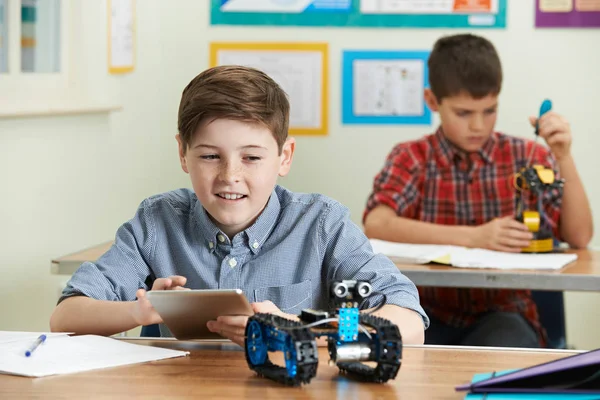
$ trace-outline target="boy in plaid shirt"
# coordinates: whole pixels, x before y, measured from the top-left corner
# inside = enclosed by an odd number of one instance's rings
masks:
[[[532,237],[526,226],[515,219],[516,197],[513,181],[514,174],[527,165],[527,158],[534,144],[533,140],[517,138],[494,131],[502,79],[501,63],[494,47],[487,39],[469,34],[461,34],[442,38],[437,41],[428,61],[430,89],[425,90],[425,100],[430,109],[440,114],[441,125],[435,133],[414,141],[398,144],[390,153],[383,168],[376,176],[363,218],[366,234],[371,238],[408,243],[443,244],[516,252],[528,246]],[[546,336],[529,290],[511,290],[465,289],[427,287],[419,289],[422,305],[432,320],[424,342],[431,344],[453,344],[483,346],[536,347],[545,346]],[[534,149],[533,162],[553,169],[556,175],[566,179],[562,195],[557,191],[551,191],[543,198],[545,221],[552,227],[555,238],[575,248],[585,248],[594,234],[590,206],[570,150],[572,138],[569,124],[565,118],[554,112],[547,112],[539,120],[539,134],[550,148],[538,144]],[[526,204],[535,204],[531,192]],[[533,127],[538,121],[536,117],[529,117]]]

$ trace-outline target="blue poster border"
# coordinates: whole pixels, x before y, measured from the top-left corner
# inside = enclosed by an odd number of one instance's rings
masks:
[[[414,125],[431,125],[432,121],[432,115],[431,111],[423,101],[424,110],[422,115],[416,116],[355,116],[353,108],[354,89],[353,80],[353,64],[355,60],[422,60],[424,65],[423,84],[423,88],[428,88],[428,69],[427,62],[430,52],[428,51],[414,51],[352,50],[345,50],[342,55],[342,124],[391,124]]]
[[[431,14],[361,14],[360,9],[360,0],[352,0],[352,7],[350,11],[335,12],[331,11],[298,13],[299,14],[281,13],[225,12],[221,11],[222,0],[211,0],[210,7],[210,21],[212,25],[247,25],[266,26],[349,27],[386,28],[466,28],[497,29],[506,28],[507,0],[498,0],[498,13],[494,15],[486,14],[443,14],[439,15]]]

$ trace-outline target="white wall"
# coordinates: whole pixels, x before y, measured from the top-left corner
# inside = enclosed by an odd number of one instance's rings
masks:
[[[45,329],[54,304],[57,278],[49,273],[50,258],[112,238],[117,226],[133,214],[138,203],[150,194],[188,185],[187,176],[179,170],[174,139],[178,101],[182,90],[192,77],[208,66],[208,45],[210,41],[270,40],[295,41],[302,35],[305,41],[327,41],[330,45],[330,134],[326,137],[298,137],[298,149],[291,175],[280,182],[292,190],[322,192],[346,204],[358,224],[374,176],[394,143],[428,134],[436,126],[390,127],[368,126],[342,126],[340,122],[340,54],[343,49],[429,49],[440,35],[459,32],[454,30],[227,27],[210,27],[207,1],[179,0],[175,3],[156,0],[137,1],[138,50],[136,72],[121,78],[106,75],[106,8],[104,2],[80,1],[83,8],[79,28],[77,67],[87,79],[88,91],[105,97],[107,90],[124,105],[124,111],[110,116],[64,117],[0,121],[0,168],[3,185],[2,207],[0,211],[0,239],[4,246],[0,256],[0,268],[3,273],[0,285],[0,329]],[[600,165],[596,154],[600,139],[596,133],[595,113],[600,102],[600,50],[600,30],[534,30],[532,1],[509,0],[508,30],[477,30],[495,43],[502,57],[506,79],[501,98],[498,129],[517,135],[531,136],[526,116],[536,113],[543,98],[552,98],[555,108],[571,119],[574,136],[573,151],[593,206],[600,204],[600,182],[593,178]],[[569,294],[567,304],[569,342],[580,348],[600,347],[599,294]],[[595,212],[595,224],[600,228],[600,212]],[[600,245],[599,235],[592,244]]]

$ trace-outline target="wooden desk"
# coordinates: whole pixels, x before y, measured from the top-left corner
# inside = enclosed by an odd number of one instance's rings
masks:
[[[600,291],[600,252],[589,250],[570,250],[566,252],[579,254],[577,260],[558,271],[542,270],[525,270],[470,269],[428,264],[424,265],[417,265],[396,263],[399,269],[418,286],[463,287],[517,289],[568,291]]]
[[[466,287],[520,289],[568,291],[600,291],[600,252],[589,250],[570,251],[578,254],[578,260],[558,271],[504,270],[454,268],[449,266],[396,264],[400,270],[419,286]],[[88,249],[57,258],[52,261],[51,271],[55,274],[64,274],[71,275],[83,261],[94,261],[110,248],[113,242],[109,241]]]
[[[95,261],[108,250],[112,245],[114,241],[108,241],[101,244],[80,251],[56,258],[51,261],[51,273],[62,275],[72,275],[84,261]]]
[[[318,373],[310,384],[299,387],[287,387],[272,381],[259,377],[248,368],[241,348],[231,344],[205,344],[164,340],[135,340],[134,343],[189,350],[191,356],[141,364],[73,374],[33,379],[29,378],[0,375],[0,398],[13,399],[38,397],[43,398],[79,399],[96,398],[110,399],[123,398],[138,398],[146,400],[152,398],[206,399],[211,398],[248,399],[337,399],[342,400],[365,399],[462,399],[466,394],[453,390],[456,385],[469,382],[474,373],[524,367],[565,357],[575,353],[538,350],[527,351],[495,350],[485,350],[474,348],[445,348],[422,346],[404,348],[403,363],[396,379],[385,384],[360,383],[339,375],[337,367],[327,365],[328,356],[325,348],[320,348]],[[279,358],[272,357],[273,362],[279,362]]]

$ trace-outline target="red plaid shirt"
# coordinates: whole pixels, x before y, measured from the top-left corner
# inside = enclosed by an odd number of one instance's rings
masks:
[[[363,218],[375,207],[382,204],[394,209],[399,216],[443,225],[481,225],[497,217],[514,216],[516,212],[516,197],[513,182],[513,175],[526,165],[533,141],[495,133],[478,152],[467,153],[457,148],[445,138],[440,128],[436,133],[414,141],[398,144],[389,155],[381,172],[375,177],[373,192],[369,198]],[[481,314],[492,311],[518,312],[530,322],[538,333],[542,345],[546,344],[546,334],[539,322],[538,312],[529,290],[496,290],[469,288],[462,289],[429,287],[419,287],[421,302],[427,312],[449,325],[457,327],[466,327],[473,323]],[[546,192],[543,200],[546,223],[552,227],[555,237],[558,238],[558,225],[560,213],[561,197],[558,191]],[[533,162],[553,169],[558,176],[555,160],[546,148],[538,143],[534,151]],[[532,193],[524,195],[525,208],[535,209],[536,203]]]

